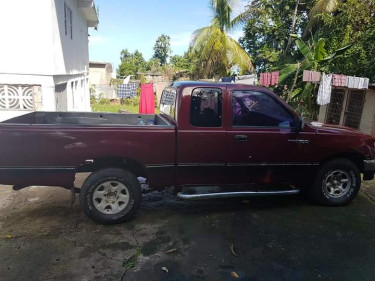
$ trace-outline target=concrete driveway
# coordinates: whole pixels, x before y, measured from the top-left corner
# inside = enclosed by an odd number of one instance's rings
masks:
[[[110,226],[96,224],[82,215],[79,205],[70,206],[70,193],[62,188],[46,187],[31,187],[17,192],[6,186],[0,186],[0,280],[168,280],[172,281],[217,280],[375,280],[375,181],[365,184],[357,199],[348,206],[336,208],[316,206],[297,196],[273,198],[262,198],[192,202],[182,201],[167,193],[152,193],[145,195],[139,212],[134,220],[128,223]]]

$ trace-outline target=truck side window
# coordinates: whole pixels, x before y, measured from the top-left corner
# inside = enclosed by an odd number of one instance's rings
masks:
[[[222,123],[222,93],[221,89],[213,88],[197,88],[193,90],[191,98],[191,104],[190,121],[192,126],[201,127],[221,127]]]
[[[241,126],[264,127],[276,127],[289,128],[293,126],[293,117],[285,108],[269,95],[261,92],[251,91],[233,91],[232,96],[232,108],[233,126]]]

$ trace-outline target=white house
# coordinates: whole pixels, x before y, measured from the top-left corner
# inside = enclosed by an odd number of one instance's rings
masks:
[[[93,0],[40,0],[36,1],[24,0],[5,0],[0,2],[0,32],[1,36],[0,53],[0,121],[29,112],[36,110],[51,111],[90,111],[90,102],[88,78],[89,65],[88,40],[88,28],[98,26],[98,16]]]

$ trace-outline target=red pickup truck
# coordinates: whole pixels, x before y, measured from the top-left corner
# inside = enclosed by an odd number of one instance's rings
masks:
[[[172,84],[163,91],[160,104],[160,115],[54,112],[35,112],[11,119],[0,123],[0,184],[14,185],[15,190],[32,185],[60,186],[74,190],[75,174],[81,172],[91,172],[80,190],[80,201],[85,214],[99,223],[116,223],[125,221],[131,218],[140,205],[142,190],[138,177],[147,178],[150,188],[158,190],[173,186],[176,195],[183,199],[195,199],[246,196],[292,194],[304,191],[318,203],[335,206],[347,204],[357,195],[361,184],[361,172],[364,180],[373,180],[375,171],[375,150],[373,137],[348,128],[315,123],[307,124],[285,103],[266,88],[226,83],[178,82]]]

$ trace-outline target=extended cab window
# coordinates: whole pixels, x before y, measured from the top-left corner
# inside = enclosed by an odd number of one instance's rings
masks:
[[[251,91],[233,91],[232,96],[232,106],[233,126],[242,126],[265,127],[277,127],[290,128],[293,124],[293,116],[279,103],[275,99],[269,95],[261,92]]]
[[[175,111],[176,93],[176,89],[174,88],[167,88],[163,90],[162,95],[160,101],[160,105],[159,107],[161,112],[170,116],[175,119]]]
[[[221,89],[213,88],[197,88],[193,90],[191,98],[191,108],[190,117],[191,125],[198,127],[221,127],[222,121],[222,94]]]

